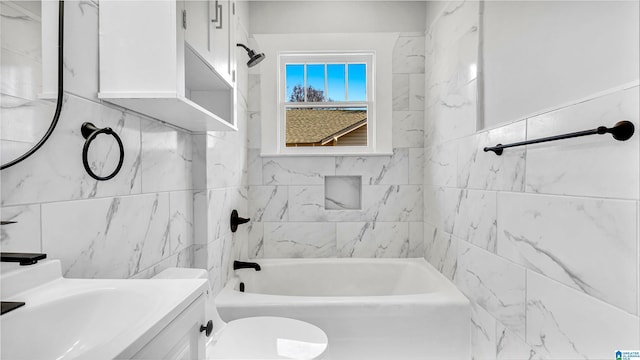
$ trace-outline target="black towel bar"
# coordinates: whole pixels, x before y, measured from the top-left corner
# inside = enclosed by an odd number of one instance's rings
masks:
[[[483,152],[493,151],[496,155],[500,155],[503,153],[503,149],[513,147],[539,143],[565,139],[590,135],[611,133],[614,139],[621,141],[625,141],[632,137],[636,128],[632,122],[624,120],[617,123],[612,127],[608,128],[604,126],[601,126],[595,129],[576,132],[559,135],[537,139],[530,140],[503,145],[504,144],[498,144],[493,147],[485,147]]]

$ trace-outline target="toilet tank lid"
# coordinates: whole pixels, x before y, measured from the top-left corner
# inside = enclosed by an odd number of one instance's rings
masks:
[[[203,269],[185,268],[172,267],[164,270],[153,277],[155,279],[208,279],[207,271]]]

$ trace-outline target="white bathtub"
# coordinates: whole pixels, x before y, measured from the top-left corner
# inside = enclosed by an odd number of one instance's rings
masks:
[[[321,327],[329,337],[330,359],[337,360],[383,359],[388,360],[431,359],[469,359],[469,336],[470,314],[469,302],[456,288],[453,284],[423,259],[264,259],[255,261],[262,266],[262,271],[257,272],[252,269],[237,270],[235,275],[215,299],[216,306],[223,320],[228,321],[240,318],[262,315],[280,316],[303,320]],[[245,292],[238,291],[241,281],[245,287]]]

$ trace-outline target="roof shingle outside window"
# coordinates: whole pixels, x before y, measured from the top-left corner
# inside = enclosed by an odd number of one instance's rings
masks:
[[[286,114],[286,146],[327,146],[336,145],[339,139],[345,137],[352,136],[356,134],[358,130],[364,129],[366,134],[367,114],[366,110],[308,109],[287,109]],[[366,146],[366,136],[361,140],[357,140],[353,145]]]

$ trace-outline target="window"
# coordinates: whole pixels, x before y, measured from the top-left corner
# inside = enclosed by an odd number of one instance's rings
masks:
[[[258,69],[260,76],[260,96],[261,156],[388,155],[392,154],[392,88],[392,51],[398,37],[397,33],[350,34],[253,34],[257,45],[267,56]]]
[[[281,55],[280,83],[284,85],[280,92],[280,116],[284,126],[285,147],[348,146],[358,146],[364,149],[368,146],[370,135],[369,119],[374,117],[375,110],[372,103],[372,54],[363,53],[361,54],[291,54]]]

